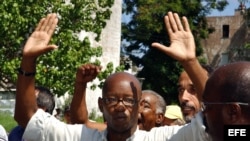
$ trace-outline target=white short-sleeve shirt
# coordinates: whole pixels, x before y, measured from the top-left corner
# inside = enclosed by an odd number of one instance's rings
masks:
[[[39,109],[32,117],[27,126],[24,133],[23,138],[29,141],[107,141],[106,137],[107,133],[107,130],[102,131],[94,130],[96,129],[91,129],[82,124],[75,124],[73,125],[67,124],[58,120],[53,116]],[[126,140],[129,141],[183,141],[181,140],[190,141],[208,141],[206,132],[203,123],[201,114],[198,114],[192,121],[191,123],[183,126],[166,126],[154,128],[150,132],[139,130],[137,129],[131,137]]]

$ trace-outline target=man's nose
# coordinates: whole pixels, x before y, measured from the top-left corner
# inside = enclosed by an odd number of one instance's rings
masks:
[[[119,100],[117,104],[115,105],[115,109],[118,111],[124,111],[126,106],[124,104],[122,100]]]
[[[189,96],[190,94],[186,88],[181,95],[181,97],[180,95],[181,101],[188,101],[189,100]]]

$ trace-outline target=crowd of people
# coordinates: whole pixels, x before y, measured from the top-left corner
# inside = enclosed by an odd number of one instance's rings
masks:
[[[88,119],[88,114],[86,100],[86,90],[87,84],[96,78],[102,67],[94,64],[84,64],[78,67],[74,87],[74,95],[67,116],[71,116],[68,122],[63,122],[59,120],[51,114],[51,109],[54,109],[54,105],[45,103],[39,98],[41,96],[49,98],[50,96],[43,96],[41,88],[36,87],[35,83],[36,61],[38,57],[57,48],[57,46],[49,44],[58,22],[56,13],[49,14],[40,20],[35,30],[27,41],[23,49],[23,54],[18,75],[17,84],[15,112],[14,117],[18,124],[18,128],[22,129],[21,134],[18,134],[12,131],[9,136],[9,140],[12,141],[15,136],[18,140],[33,141],[55,141],[59,140],[68,141],[129,141],[193,141],[220,141],[224,140],[224,125],[243,125],[250,124],[250,111],[249,113],[250,94],[248,89],[250,82],[250,62],[237,62],[228,64],[220,67],[214,70],[205,66],[200,64],[195,53],[195,42],[186,17],[181,17],[176,13],[168,12],[164,19],[166,27],[171,43],[168,47],[159,43],[152,43],[152,47],[159,49],[161,52],[177,60],[182,66],[184,70],[179,76],[178,85],[178,97],[180,106],[176,105],[167,105],[161,95],[152,90],[142,90],[139,80],[132,74],[125,72],[116,72],[107,77],[102,88],[102,96],[97,100],[99,108],[103,115],[104,123],[99,123],[93,122]],[[7,140],[6,135],[2,133],[0,125],[0,139]]]

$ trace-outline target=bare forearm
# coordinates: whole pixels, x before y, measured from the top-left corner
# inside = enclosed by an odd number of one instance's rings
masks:
[[[35,94],[35,76],[25,76],[21,74],[18,74],[16,94],[15,116],[15,119],[21,126],[26,127],[27,124],[30,119],[35,112],[37,108],[37,106]],[[24,58],[23,59],[20,67],[23,71],[28,72],[34,72],[36,71],[35,60],[36,59]]]
[[[46,16],[47,17],[41,18],[41,19],[38,24],[34,31],[28,39],[23,49],[22,54],[23,56],[19,71],[18,78],[17,83],[16,100],[15,113],[14,117],[15,119],[21,126],[26,127],[27,124],[37,109],[36,97],[35,92],[35,77],[34,72],[36,72],[36,59],[41,55],[49,51],[57,48],[57,46],[55,45],[48,45],[49,41],[55,30],[57,25],[58,21],[57,17],[55,13],[51,13]]]
[[[71,111],[71,121],[73,124],[77,123],[86,124],[88,120],[88,113],[86,105],[86,88],[87,84],[86,83],[84,84],[76,82],[75,81],[75,86],[73,98],[71,104],[70,113]]]

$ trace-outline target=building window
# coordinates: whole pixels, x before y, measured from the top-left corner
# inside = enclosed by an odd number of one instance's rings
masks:
[[[229,25],[223,25],[223,38],[229,38]]]

